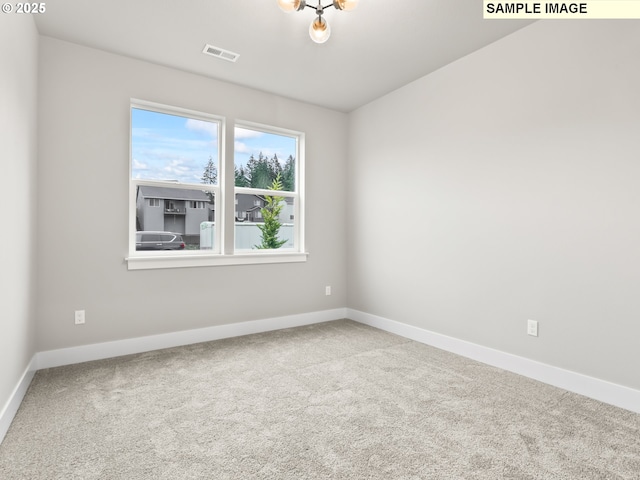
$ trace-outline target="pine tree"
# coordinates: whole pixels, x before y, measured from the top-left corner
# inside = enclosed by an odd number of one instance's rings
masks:
[[[247,162],[245,172],[246,170],[246,175],[249,181],[250,183],[254,172],[257,167],[257,161],[254,156],[253,154],[252,154]]]
[[[261,231],[261,244],[254,247],[258,249],[277,249],[286,243],[287,239],[279,239],[278,236],[281,225],[279,217],[283,207],[282,203],[284,198],[280,196],[265,196],[266,204],[261,210],[264,221],[263,225],[259,223],[258,227]],[[283,191],[283,185],[279,174],[272,182],[269,188],[272,190]]]
[[[249,175],[250,187],[253,188],[268,189],[273,180],[271,177],[268,159],[260,152],[257,160],[252,156],[247,164],[247,168],[249,169]]]
[[[287,160],[283,169],[282,175],[283,191],[295,191],[295,162],[294,158],[290,155]]]
[[[215,164],[211,156],[210,156],[208,161],[204,169],[203,174],[201,178],[203,184],[217,184],[217,169]],[[206,193],[209,198],[210,202],[214,202],[214,193],[207,191]]]
[[[269,167],[270,179],[271,181],[275,180],[278,176],[282,174],[282,167],[276,153],[268,162]]]
[[[235,186],[238,187],[248,187],[250,186],[250,182],[248,178],[245,170],[243,166],[238,167],[236,164],[234,171],[235,169]]]

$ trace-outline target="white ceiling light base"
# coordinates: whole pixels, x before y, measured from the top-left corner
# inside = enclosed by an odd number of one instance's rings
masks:
[[[296,11],[302,11],[306,7],[315,9],[317,17],[311,24],[309,29],[309,33],[312,40],[317,43],[323,43],[327,41],[331,32],[329,25],[322,16],[326,8],[333,7],[339,10],[350,11],[356,8],[359,0],[335,0],[331,3],[323,6],[319,0],[317,6],[307,5],[305,0],[277,0],[279,6],[284,12],[289,13]]]

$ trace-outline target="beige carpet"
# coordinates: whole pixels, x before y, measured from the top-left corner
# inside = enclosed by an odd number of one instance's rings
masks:
[[[0,479],[25,479],[411,479],[640,479],[640,416],[347,320],[45,370],[38,372],[0,449]]]

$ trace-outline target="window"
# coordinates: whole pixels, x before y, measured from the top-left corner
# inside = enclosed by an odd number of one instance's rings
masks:
[[[130,242],[134,240],[133,232],[154,232],[148,235],[160,235],[162,240],[154,249],[144,242],[130,245],[130,256],[142,257],[196,253],[204,249],[208,254],[220,252],[220,231],[215,228],[216,218],[220,218],[221,196],[218,181],[221,121],[218,117],[176,109],[170,109],[135,101],[131,108],[131,135]],[[205,231],[209,237],[203,246],[202,235]],[[176,234],[180,237],[179,242],[168,242],[169,238],[177,239]],[[186,208],[198,204],[197,210]],[[169,236],[163,232],[174,234]]]
[[[235,247],[237,251],[262,250],[272,250],[276,249],[296,251],[301,243],[301,227],[292,218],[300,218],[295,212],[300,209],[300,182],[299,178],[300,136],[279,130],[247,123],[238,123],[235,128],[234,134],[235,146],[234,164],[235,182],[235,196],[237,205],[249,214],[244,218],[237,217],[235,227]]]
[[[302,154],[304,145],[304,135],[298,132],[245,122],[234,125],[234,152],[223,148],[225,123],[223,118],[208,114],[134,100],[131,105],[129,256],[128,261],[129,269],[136,269],[255,263],[274,263],[306,260],[303,238]],[[234,168],[234,184],[225,185],[223,173]],[[154,242],[141,239],[158,235],[173,239]],[[225,204],[233,207],[225,216]]]

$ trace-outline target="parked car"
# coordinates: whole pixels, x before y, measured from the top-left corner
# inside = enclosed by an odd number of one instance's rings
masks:
[[[136,234],[136,250],[180,250],[185,249],[185,244],[181,235],[177,233],[158,231],[138,231]]]

